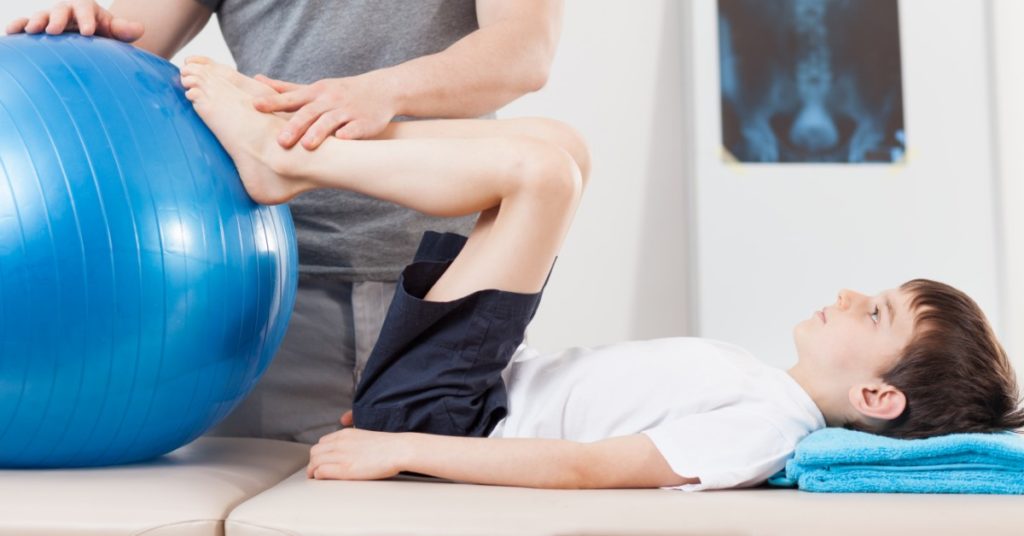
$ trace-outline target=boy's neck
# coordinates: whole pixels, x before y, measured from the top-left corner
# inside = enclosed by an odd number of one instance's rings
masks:
[[[815,382],[812,374],[805,370],[798,363],[786,371],[808,395],[812,400],[824,417],[828,426],[842,426],[845,422],[841,412],[835,410],[835,404],[826,394],[828,391]]]

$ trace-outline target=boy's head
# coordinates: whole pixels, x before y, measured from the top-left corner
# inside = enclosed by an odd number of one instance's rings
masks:
[[[895,437],[916,438],[960,432],[990,432],[1024,427],[1024,410],[1020,406],[1016,378],[1005,353],[979,307],[964,293],[945,284],[919,278],[871,297],[844,289],[836,301],[797,325],[794,332],[799,361],[790,371],[818,404],[830,425],[840,425]]]

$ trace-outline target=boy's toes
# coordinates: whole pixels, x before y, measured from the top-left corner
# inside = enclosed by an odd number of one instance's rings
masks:
[[[225,65],[215,64],[217,65],[212,66],[214,72],[218,75],[232,81],[240,81],[246,77],[236,70]]]
[[[218,77],[239,88],[244,91],[251,92],[255,89],[258,90],[262,89],[262,85],[247,77],[235,69],[225,65],[219,64],[214,64],[210,66],[211,74]]]
[[[208,65],[214,63],[213,60],[208,57],[199,55],[190,56],[185,59],[185,64],[199,64]]]
[[[180,73],[182,77],[187,76],[192,76],[197,78],[201,78],[205,77],[207,73],[207,69],[199,64],[188,64],[180,69]]]
[[[185,95],[188,100],[192,102],[196,102],[203,99],[205,97],[205,93],[199,87],[194,87],[186,91]]]

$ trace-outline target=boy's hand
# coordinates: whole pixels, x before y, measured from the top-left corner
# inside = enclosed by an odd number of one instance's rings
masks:
[[[307,472],[309,478],[324,479],[365,480],[382,479],[397,475],[402,470],[401,462],[406,451],[406,443],[404,434],[368,431],[352,428],[348,428],[323,436],[318,444],[312,447]]]
[[[353,415],[353,411],[349,410],[340,417],[340,423],[344,426],[353,426],[354,420]]]

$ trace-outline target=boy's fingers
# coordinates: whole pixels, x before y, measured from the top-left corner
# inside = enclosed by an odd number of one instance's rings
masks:
[[[354,420],[353,415],[353,411],[349,410],[342,415],[340,421],[342,425],[347,426],[352,426]]]
[[[307,466],[307,476],[311,478],[323,478],[323,471],[325,467],[337,467],[337,460],[323,454],[310,457],[310,461]]]
[[[330,444],[336,440],[337,438],[338,431],[322,436],[317,443],[311,447],[311,454],[315,455],[326,449],[328,449]]]
[[[328,479],[339,480],[344,478],[344,472],[340,466],[336,464],[325,464],[318,467],[314,470],[314,478],[319,479]]]

